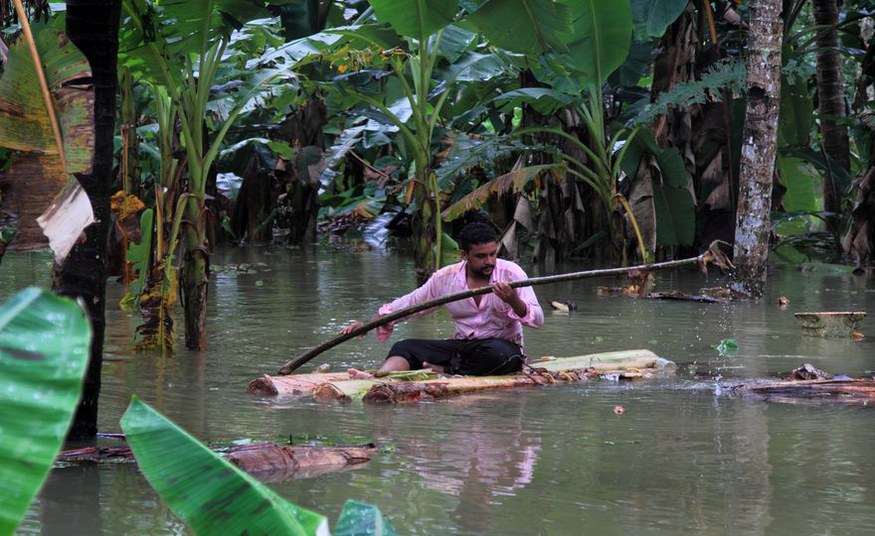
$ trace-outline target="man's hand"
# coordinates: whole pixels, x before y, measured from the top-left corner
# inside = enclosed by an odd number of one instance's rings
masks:
[[[526,315],[528,311],[528,307],[518,295],[515,289],[510,286],[509,282],[497,282],[492,285],[493,293],[510,306],[518,316],[522,317]]]
[[[351,323],[345,326],[341,330],[341,334],[345,335],[362,326],[363,323],[359,321],[352,321]],[[359,335],[359,337],[364,337],[364,333]]]
[[[382,326],[376,328],[376,334],[378,341],[382,343],[389,339],[393,331],[393,326],[390,324]],[[341,334],[345,335],[363,326],[365,324],[360,321],[353,321],[341,329]],[[370,323],[380,318],[381,316],[377,315],[367,321]],[[366,333],[362,333],[357,337],[363,338]]]

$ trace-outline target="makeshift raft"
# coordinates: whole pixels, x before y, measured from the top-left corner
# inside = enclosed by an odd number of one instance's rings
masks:
[[[510,388],[580,382],[599,377],[610,377],[618,379],[648,378],[664,374],[673,374],[676,367],[674,363],[660,357],[648,350],[630,350],[561,358],[541,358],[530,363],[523,372],[511,375],[478,377],[466,376],[450,376],[427,371],[413,371],[389,374],[371,379],[350,379],[347,373],[318,373],[277,376],[266,375],[250,382],[248,391],[255,394],[281,396],[311,396],[319,402],[362,400],[367,403],[396,403],[435,399],[467,393]]]

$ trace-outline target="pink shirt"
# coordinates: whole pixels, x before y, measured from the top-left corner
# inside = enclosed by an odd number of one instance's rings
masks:
[[[527,305],[527,313],[523,318],[516,315],[511,306],[492,293],[481,295],[479,307],[472,297],[449,303],[445,306],[455,322],[455,339],[503,338],[514,341],[521,346],[523,340],[522,325],[538,328],[543,325],[543,312],[531,287],[521,287],[516,289],[519,296]],[[384,315],[446,295],[468,290],[466,278],[466,260],[443,268],[433,274],[425,284],[408,294],[380,307],[379,314]],[[490,282],[510,282],[527,278],[525,272],[513,262],[498,259],[490,278]],[[378,328],[378,337],[381,341],[387,339],[393,329],[390,323],[387,329]],[[418,313],[414,316],[429,314],[438,308],[432,308]]]

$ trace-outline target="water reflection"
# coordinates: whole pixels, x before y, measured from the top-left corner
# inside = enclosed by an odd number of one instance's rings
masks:
[[[512,497],[532,481],[541,447],[541,435],[525,429],[526,398],[494,394],[469,396],[449,401],[444,409],[445,417],[434,426],[424,429],[399,443],[399,450],[409,457],[401,466],[423,478],[420,485],[454,498],[455,504],[450,515],[463,529],[478,532],[487,532],[507,497]],[[383,426],[392,427],[392,422],[385,422]]]

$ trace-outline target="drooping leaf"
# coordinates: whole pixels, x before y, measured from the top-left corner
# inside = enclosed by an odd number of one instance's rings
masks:
[[[54,100],[53,104],[58,113],[64,148],[67,174],[90,172],[93,149],[93,92],[90,87],[65,87],[72,81],[91,77],[90,67],[84,56],[64,34],[41,25],[34,25],[33,30],[47,84]],[[0,83],[0,146],[27,152],[33,152],[59,158],[59,152],[43,99],[32,60],[24,39],[19,39],[9,50],[9,56]]]
[[[549,0],[489,0],[468,16],[467,20],[482,32],[494,46],[508,50],[532,54],[542,53],[552,50],[564,51],[568,49],[560,36],[571,31],[571,11],[568,6]]]
[[[79,182],[71,178],[67,184],[37,220],[45,235],[49,240],[49,244],[54,253],[55,264],[61,265],[74,245],[78,242],[85,228],[94,222],[94,214],[90,200]]]
[[[786,146],[808,146],[810,140],[812,127],[814,123],[814,100],[811,93],[807,87],[807,81],[793,73],[782,76],[781,84],[780,111],[777,137],[779,147]]]
[[[455,203],[445,209],[441,215],[444,220],[450,221],[460,216],[469,210],[480,207],[493,195],[501,195],[509,191],[517,193],[523,191],[525,187],[541,173],[560,166],[556,164],[547,164],[532,166],[515,166],[513,170],[482,185]]]
[[[662,37],[667,27],[675,21],[687,5],[689,0],[631,0],[635,40],[640,42]]]
[[[132,269],[137,275],[137,279],[131,283],[129,292],[120,300],[120,305],[123,310],[133,310],[134,304],[138,304],[149,273],[149,262],[151,257],[152,243],[152,229],[154,217],[154,209],[145,209],[140,216],[140,225],[141,239],[139,243],[130,244],[125,258],[126,262],[132,263]]]
[[[10,298],[0,309],[0,425],[0,481],[2,485],[0,496],[0,534],[12,534],[41,486],[61,446],[81,394],[81,386],[89,354],[91,330],[83,310],[73,301],[36,288],[29,288]]]
[[[93,148],[93,88],[79,84],[67,87],[68,83],[81,78],[91,78],[90,67],[81,52],[60,32],[42,25],[33,25],[34,35],[59,127],[64,151],[63,161],[25,39],[20,39],[10,48],[7,63],[0,79],[0,146],[20,151],[13,155],[3,199],[4,210],[16,214],[18,221],[16,243],[25,248],[46,246],[46,240],[36,220],[70,180],[70,173],[90,173]]]
[[[287,502],[258,481],[219,456],[136,397],[131,402],[120,423],[144,476],[176,515],[180,517],[198,534],[300,535],[329,534],[325,517]]]
[[[653,200],[657,226],[657,243],[662,246],[685,245],[693,245],[695,230],[695,214],[693,200],[688,190],[660,184],[653,184]]]
[[[334,536],[396,536],[397,532],[388,520],[383,517],[379,509],[373,505],[353,500],[347,500],[344,506],[333,533]]]
[[[438,1],[418,0],[369,0],[378,20],[389,24],[399,34],[406,37],[411,37],[421,41],[453,22],[459,7],[457,0],[442,0]]]

